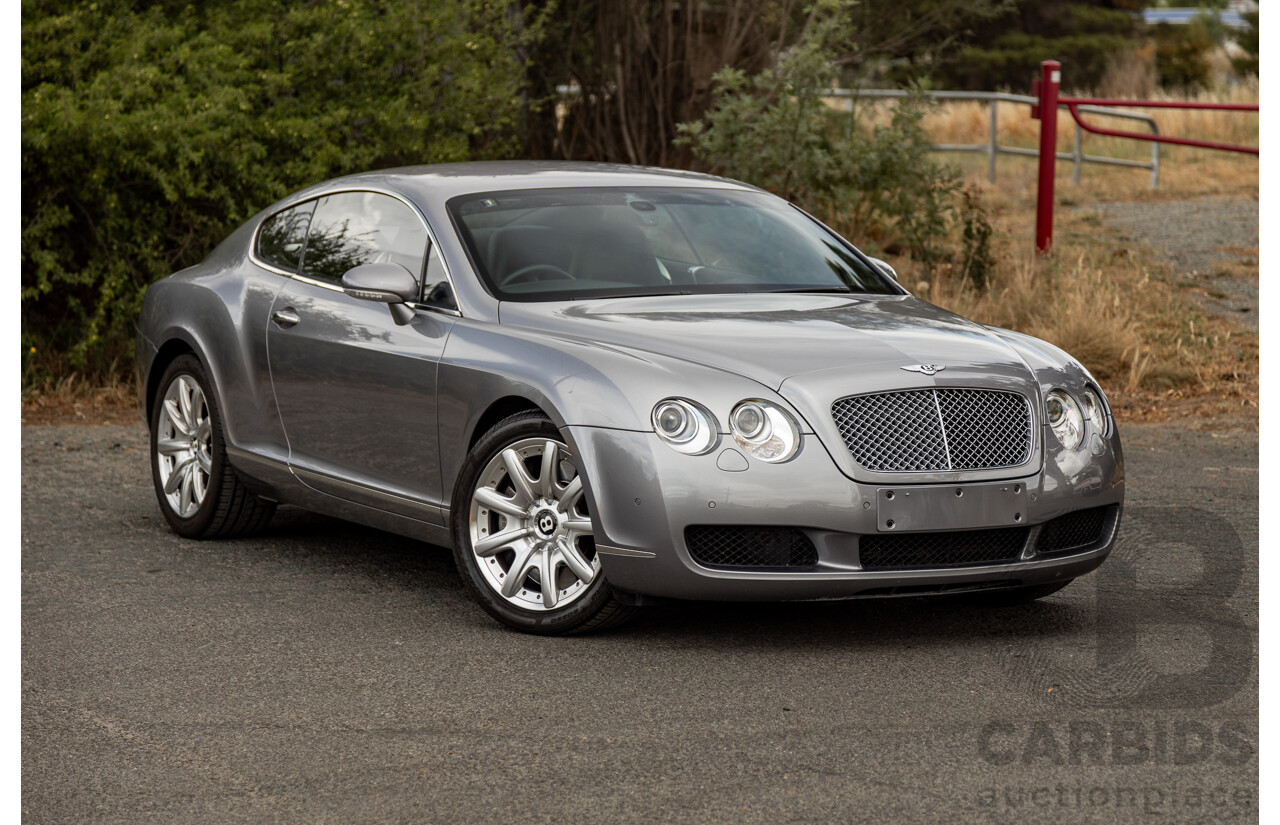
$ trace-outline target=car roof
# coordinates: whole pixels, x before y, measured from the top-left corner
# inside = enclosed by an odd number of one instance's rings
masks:
[[[620,186],[633,187],[671,187],[710,188],[758,191],[755,187],[726,178],[685,171],[619,164],[555,161],[488,161],[403,167],[352,175],[329,181],[321,185],[325,189],[341,186],[372,186],[400,192],[421,203],[442,201],[460,195],[509,190]]]

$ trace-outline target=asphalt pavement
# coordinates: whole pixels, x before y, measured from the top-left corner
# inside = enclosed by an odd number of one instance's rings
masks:
[[[778,604],[667,603],[615,631],[585,638],[539,638],[502,629],[468,599],[447,550],[313,514],[283,509],[261,537],[225,542],[184,541],[169,531],[152,494],[143,427],[25,427],[22,436],[22,809],[29,823],[690,822],[1214,822],[1257,821],[1258,456],[1256,435],[1190,432],[1161,426],[1124,427],[1129,493],[1120,544],[1104,568],[1039,603],[1010,609],[924,599]]]

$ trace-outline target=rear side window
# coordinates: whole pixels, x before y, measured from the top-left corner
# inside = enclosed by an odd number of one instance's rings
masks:
[[[275,267],[291,273],[297,271],[315,202],[310,201],[275,214],[264,221],[258,233],[256,253],[259,259]]]
[[[381,194],[365,192],[346,192],[319,198],[310,228],[300,273],[310,278],[337,283],[348,270],[361,264],[387,262],[399,263],[421,280],[424,258],[428,244],[428,236],[422,221],[412,209],[397,199]]]

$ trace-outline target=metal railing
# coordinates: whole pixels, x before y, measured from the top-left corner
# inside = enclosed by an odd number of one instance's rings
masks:
[[[1259,104],[1111,99],[1105,98],[1060,96],[1061,64],[1055,60],[1042,61],[1040,77],[1034,81],[1032,90],[1035,101],[1031,108],[1031,117],[1040,121],[1037,197],[1036,241],[1037,251],[1045,255],[1051,250],[1052,238],[1056,161],[1061,155],[1056,151],[1058,109],[1066,107],[1076,124],[1076,147],[1080,146],[1080,129],[1108,137],[1150,141],[1154,150],[1161,143],[1259,155],[1260,147],[1189,138],[1113,130],[1086,123],[1081,117],[1081,111],[1118,115],[1113,107],[1260,112]]]
[[[999,154],[1039,157],[1039,149],[1000,145],[998,141],[998,105],[1003,102],[1031,106],[1039,102],[1035,96],[993,92],[947,91],[924,91],[923,95],[940,100],[985,101],[989,103],[989,134],[986,142],[977,144],[933,144],[932,148],[937,151],[982,153],[988,156],[988,181],[996,181],[996,159]],[[1150,187],[1158,188],[1160,159],[1160,143],[1151,143],[1151,160],[1147,161],[1085,154],[1083,150],[1083,129],[1076,123],[1073,152],[1056,152],[1057,159],[1073,161],[1073,183],[1079,185],[1082,165],[1087,163],[1145,169],[1151,170]],[[907,91],[879,89],[832,89],[824,94],[828,97],[849,100],[848,110],[852,116],[854,110],[854,100],[858,98],[903,98],[911,95]],[[1080,111],[1141,122],[1149,127],[1152,135],[1159,135],[1158,127],[1153,117],[1141,113],[1094,106],[1082,105],[1077,107]],[[1058,108],[1068,108],[1063,104]]]

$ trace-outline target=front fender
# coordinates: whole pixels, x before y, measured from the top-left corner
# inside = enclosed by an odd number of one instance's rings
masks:
[[[749,397],[769,400],[793,412],[806,434],[813,431],[792,406],[769,388],[745,377],[680,359],[548,335],[534,331],[462,319],[453,327],[440,368],[438,387],[442,481],[446,491],[451,489],[484,413],[504,398],[521,398],[542,409],[558,428],[593,427],[636,432],[651,432],[650,413],[658,401],[674,395],[696,400],[714,414],[722,432],[726,432],[729,413],[738,402]]]
[[[1057,441],[1042,411],[1036,417],[1042,421],[1042,433],[1046,450],[1046,480],[1056,480],[1057,486],[1065,490],[1083,489],[1105,477],[1108,484],[1123,485],[1124,463],[1118,428],[1100,385],[1085,367],[1064,350],[1048,342],[1030,335],[996,327],[986,327],[1013,347],[1035,375],[1040,390],[1041,402],[1050,390],[1057,388],[1066,390],[1079,402],[1085,389],[1091,387],[1101,396],[1106,409],[1107,423],[1105,435],[1089,425],[1080,449],[1068,450]],[[1109,463],[1110,471],[1099,474],[1095,466],[1099,459]]]

